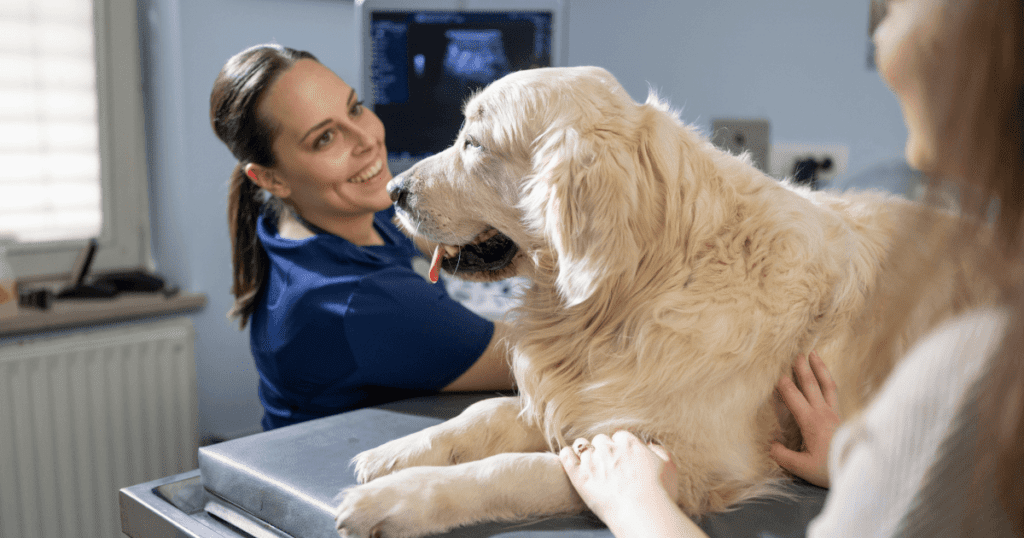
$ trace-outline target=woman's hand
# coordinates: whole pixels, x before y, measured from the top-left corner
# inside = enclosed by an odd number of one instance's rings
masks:
[[[804,447],[800,452],[793,451],[776,442],[771,446],[770,456],[781,466],[804,480],[821,487],[829,488],[829,479],[827,461],[831,440],[841,422],[836,386],[824,363],[816,353],[812,351],[809,358],[803,355],[798,356],[793,365],[793,372],[799,386],[788,376],[781,377],[777,385],[778,392],[794,417],[803,437]]]
[[[563,448],[560,453],[562,464],[577,491],[591,510],[603,520],[623,504],[633,501],[641,506],[646,502],[667,499],[675,504],[678,495],[676,468],[667,452],[659,445],[644,443],[631,433],[619,430],[610,438],[604,434],[595,436],[591,442],[580,438],[570,447]]]
[[[665,536],[702,537],[706,536],[676,505],[678,497],[678,479],[676,467],[667,451],[658,444],[646,444],[631,433],[619,430],[611,437],[599,434],[591,441],[579,439],[570,447],[563,448],[560,453],[560,459],[573,486],[587,505],[612,531],[617,538]]]

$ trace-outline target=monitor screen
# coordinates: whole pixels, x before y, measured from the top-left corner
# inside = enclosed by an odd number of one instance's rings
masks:
[[[430,10],[371,10],[368,14],[368,25],[362,61],[367,63],[363,92],[364,98],[384,124],[392,172],[397,174],[409,164],[440,151],[452,144],[462,123],[462,106],[472,93],[504,75],[517,70],[557,65],[553,55],[554,12],[545,10],[514,11]]]

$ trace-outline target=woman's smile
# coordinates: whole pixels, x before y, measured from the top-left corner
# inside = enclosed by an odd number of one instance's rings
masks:
[[[354,183],[359,184],[364,183],[378,175],[383,170],[383,159],[378,158],[359,173],[348,180],[349,183]]]

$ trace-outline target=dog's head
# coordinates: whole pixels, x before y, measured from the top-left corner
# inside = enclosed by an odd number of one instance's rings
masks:
[[[553,273],[554,285],[568,307],[585,301],[605,279],[630,275],[639,260],[638,237],[654,233],[660,205],[641,198],[665,196],[664,185],[656,179],[670,140],[659,141],[655,123],[675,120],[658,104],[636,104],[610,73],[597,67],[535,69],[513,73],[495,82],[469,100],[464,108],[465,122],[453,146],[421,162],[392,181],[388,188],[405,229],[433,241],[448,245],[441,265],[446,271],[470,280],[496,280],[519,274],[538,278],[538,270]]]

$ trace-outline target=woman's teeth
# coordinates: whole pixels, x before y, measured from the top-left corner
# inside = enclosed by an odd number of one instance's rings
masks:
[[[379,174],[383,167],[383,161],[379,159],[359,174],[349,179],[348,182],[353,183],[364,183],[378,174]]]

